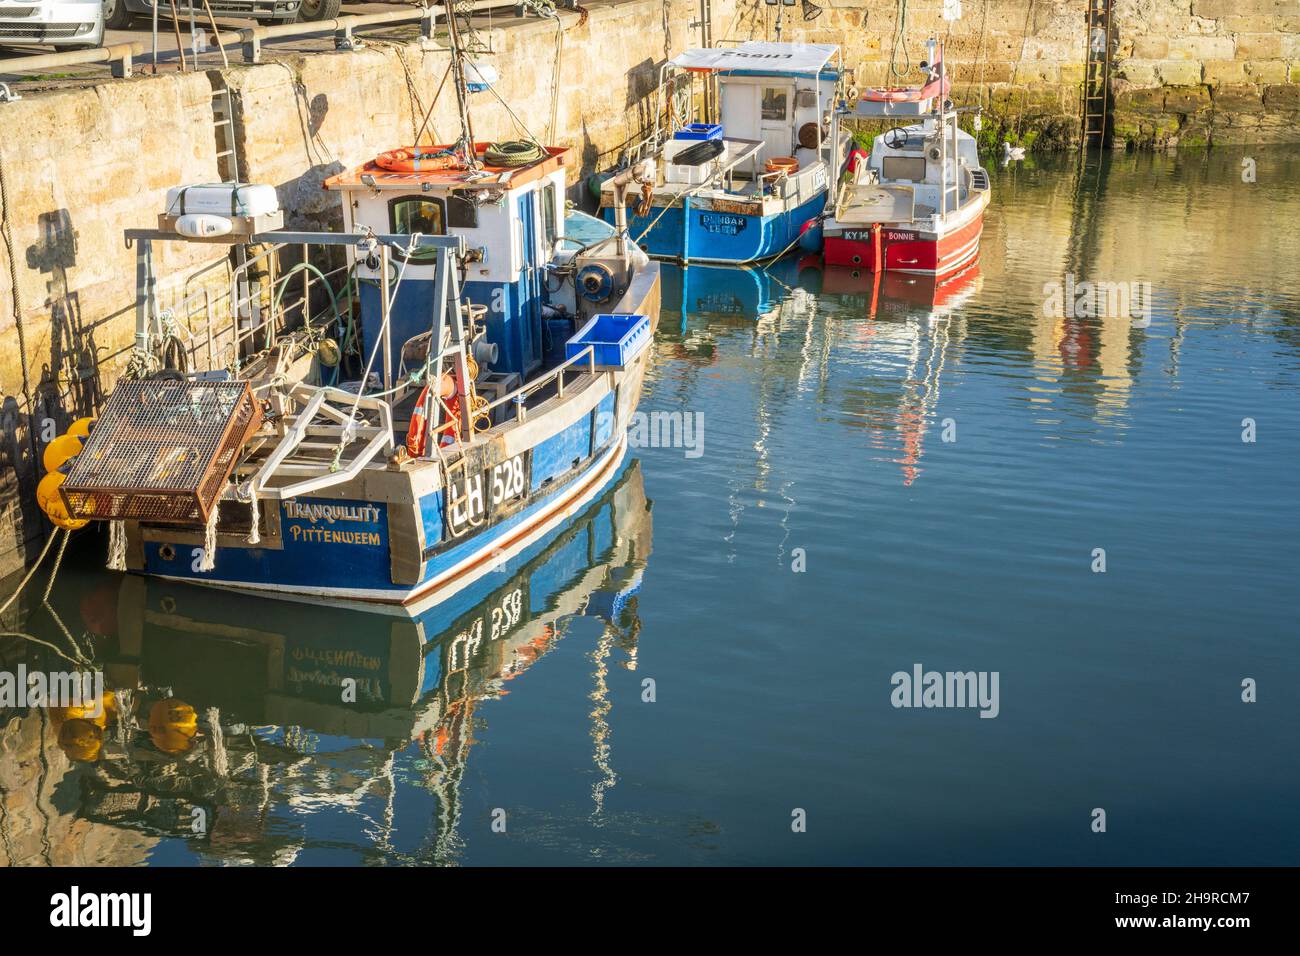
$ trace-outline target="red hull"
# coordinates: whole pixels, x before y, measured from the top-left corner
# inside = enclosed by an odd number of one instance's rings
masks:
[[[841,235],[828,234],[824,241],[824,257],[827,264],[853,267],[875,271],[894,271],[943,277],[960,269],[971,262],[977,254],[982,228],[982,211],[973,220],[939,239],[924,238],[916,229],[886,225],[879,226],[879,244],[883,260],[883,270],[877,262],[876,244],[870,229],[845,229]]]

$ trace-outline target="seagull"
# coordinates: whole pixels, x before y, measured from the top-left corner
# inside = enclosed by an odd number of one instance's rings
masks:
[[[1003,159],[1007,162],[1024,160],[1025,156],[1025,148],[1021,146],[1013,147],[1008,141],[1004,141]]]

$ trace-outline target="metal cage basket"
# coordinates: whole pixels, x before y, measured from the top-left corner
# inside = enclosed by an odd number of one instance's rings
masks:
[[[205,524],[236,464],[241,447],[261,424],[261,412],[247,381],[198,381],[157,378],[119,382],[60,490],[69,513],[77,518],[126,519],[178,524]]]

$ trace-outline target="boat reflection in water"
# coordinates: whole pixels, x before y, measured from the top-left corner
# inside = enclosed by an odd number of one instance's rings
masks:
[[[786,378],[793,375],[801,385],[825,386],[837,361],[857,378],[845,385],[841,421],[849,427],[866,427],[872,452],[899,465],[905,486],[919,478],[925,437],[939,402],[943,373],[952,353],[960,348],[969,327],[964,310],[978,295],[983,283],[978,257],[959,271],[941,278],[826,264],[820,255],[781,260],[763,269],[697,265],[663,268],[665,327],[679,326],[681,332],[664,336],[661,347],[668,357],[687,359],[697,366],[717,362],[711,339],[732,329],[753,336],[748,355],[765,369],[757,379],[754,407],[759,427],[760,490],[764,489],[766,438],[787,403]]]
[[[352,847],[362,861],[456,863],[459,851],[460,784],[475,737],[471,730],[483,702],[506,695],[508,686],[557,644],[577,616],[595,617],[603,626],[597,642],[592,737],[597,812],[611,782],[604,676],[612,663],[635,669],[639,626],[635,600],[651,546],[651,517],[639,463],[634,460],[601,498],[559,532],[452,599],[425,611],[315,605],[241,596],[237,601],[217,590],[132,576],[123,579],[117,603],[117,635],[100,648],[108,687],[117,687],[117,713],[94,744],[62,731],[59,746],[82,774],[75,814],[85,822],[181,838],[199,860],[289,864],[305,852],[338,850],[361,832],[371,842]],[[432,797],[423,834],[394,841],[395,801],[422,790]],[[338,824],[337,813],[360,815],[364,826]]]

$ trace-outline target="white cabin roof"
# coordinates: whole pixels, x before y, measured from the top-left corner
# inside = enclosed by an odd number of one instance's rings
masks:
[[[759,73],[818,74],[838,52],[838,46],[831,44],[781,43],[762,41],[748,41],[733,47],[688,49],[671,60],[673,65],[683,69],[728,71],[733,70],[753,71]]]

